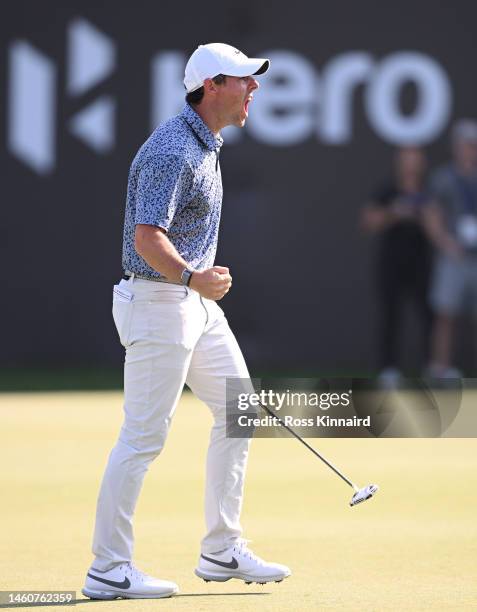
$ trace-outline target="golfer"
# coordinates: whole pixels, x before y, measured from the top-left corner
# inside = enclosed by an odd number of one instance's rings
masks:
[[[248,371],[239,347],[217,302],[231,289],[232,280],[228,267],[214,266],[222,201],[222,189],[219,154],[223,142],[219,131],[227,125],[244,127],[252,98],[259,85],[254,76],[267,72],[270,60],[246,57],[242,52],[226,44],[217,43],[198,46],[185,68],[186,105],[180,114],[160,125],[140,148],[132,164],[129,175],[123,242],[124,277],[113,289],[113,315],[121,342],[125,349],[124,390],[124,422],[116,445],[111,453],[99,493],[93,547],[95,558],[87,574],[83,595],[96,599],[167,597],[178,593],[177,584],[148,576],[133,566],[133,515],[147,468],[162,450],[184,383],[210,408],[214,419],[207,459],[205,501],[206,534],[202,540],[200,557],[195,573],[203,579],[222,582],[234,577],[247,582],[281,581],[291,573],[286,566],[263,561],[248,549],[240,524],[245,471],[250,440],[226,438],[226,377],[249,378]]]

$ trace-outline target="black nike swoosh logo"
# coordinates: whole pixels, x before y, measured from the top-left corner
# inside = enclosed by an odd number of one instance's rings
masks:
[[[95,580],[110,586],[120,589],[128,589],[131,585],[130,581],[126,576],[122,582],[113,581],[98,577],[89,573],[88,572],[87,576]]]
[[[201,556],[203,559],[220,566],[230,569],[237,569],[239,564],[238,564],[237,560],[233,557],[231,562],[224,562],[212,559],[202,554]]]

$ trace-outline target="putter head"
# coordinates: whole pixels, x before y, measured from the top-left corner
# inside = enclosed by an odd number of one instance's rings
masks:
[[[356,491],[353,496],[350,502],[350,506],[354,506],[369,499],[378,491],[379,487],[375,484],[371,484]]]

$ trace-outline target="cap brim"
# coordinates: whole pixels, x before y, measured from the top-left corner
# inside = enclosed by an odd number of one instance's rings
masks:
[[[269,68],[270,64],[270,60],[263,58],[248,58],[247,60],[238,66],[235,66],[224,74],[231,76],[242,77],[254,75],[260,75],[265,73]]]
[[[267,72],[270,66],[270,61],[267,59],[263,60],[258,60],[263,62],[259,69],[255,72],[254,71],[253,75],[259,75],[263,74]]]

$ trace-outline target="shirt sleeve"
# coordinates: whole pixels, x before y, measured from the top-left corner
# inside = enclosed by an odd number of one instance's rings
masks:
[[[192,186],[192,171],[186,161],[182,157],[171,155],[163,155],[149,160],[144,164],[139,172],[136,193],[136,206],[135,223],[158,226],[168,230],[173,220],[175,213],[183,207],[188,202]]]

